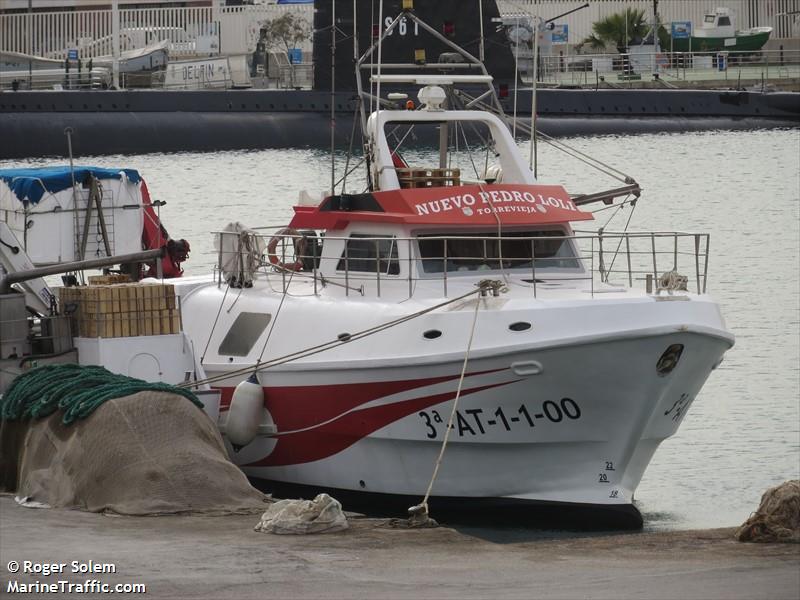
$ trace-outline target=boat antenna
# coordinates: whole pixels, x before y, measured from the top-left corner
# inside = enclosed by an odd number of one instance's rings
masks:
[[[378,54],[377,77],[376,97],[377,99],[377,110],[376,121],[379,120],[381,107],[381,70],[382,66],[383,22],[383,0],[379,0],[379,31]]]
[[[479,59],[481,63],[485,62],[485,58],[484,53],[485,49],[484,40],[484,31],[483,8],[483,0],[478,0],[479,8],[479,16],[480,34],[479,55]]]
[[[330,133],[331,155],[331,196],[335,195],[335,100],[335,77],[336,35],[337,31],[336,20],[336,1],[332,1],[331,45],[331,79],[330,102]]]
[[[531,127],[530,150],[530,168],[533,172],[535,179],[538,179],[538,169],[537,140],[536,125],[537,95],[538,65],[538,53],[539,31],[542,24],[542,19],[537,15],[531,15],[531,19],[534,24],[533,31],[534,36],[533,57],[533,77],[531,95]]]
[[[517,43],[515,45],[514,60],[515,58],[514,73],[514,88],[513,111],[513,121],[512,119],[513,127],[512,135],[516,141],[517,115],[517,106],[519,82],[519,39],[517,39]],[[516,28],[519,29],[519,16],[517,13],[516,18]]]

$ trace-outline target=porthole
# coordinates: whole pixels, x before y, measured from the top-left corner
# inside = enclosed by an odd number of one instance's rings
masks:
[[[441,337],[442,333],[440,330],[433,329],[429,330],[428,330],[423,333],[423,337],[426,339],[432,340]]]
[[[350,341],[351,337],[351,333],[344,332],[339,334],[338,333],[337,339],[342,342],[345,342]]]
[[[528,322],[521,321],[519,322],[515,322],[509,325],[509,330],[519,332],[528,330],[533,326]]]

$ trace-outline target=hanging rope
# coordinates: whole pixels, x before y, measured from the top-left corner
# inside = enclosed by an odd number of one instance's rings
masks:
[[[453,403],[452,409],[445,429],[445,433],[429,484],[423,499],[421,503],[409,508],[408,511],[412,522],[417,525],[425,524],[429,519],[428,501],[442,462],[453,426],[454,419],[456,415],[469,358],[474,336],[480,304],[480,297],[475,302],[475,308],[469,337],[455,397]]]
[[[200,358],[200,364],[202,365],[212,337],[216,327],[228,292],[230,288],[230,286],[226,284],[225,292],[224,293],[214,321],[202,354]]]
[[[75,364],[55,364],[35,368],[18,376],[0,400],[0,418],[8,421],[43,418],[61,409],[63,413],[62,422],[66,425],[87,417],[108,400],[127,396],[143,391],[161,391],[182,396],[200,408],[204,406],[191,391],[160,382],[149,382],[113,373],[100,366],[82,366]]]
[[[607,283],[613,268],[614,264],[619,254],[624,237],[620,236],[616,249],[612,257],[611,262],[604,278]],[[625,225],[623,232],[627,232],[637,204],[635,198],[631,203],[631,207],[632,207]],[[617,209],[612,215],[606,223],[606,224],[600,231],[602,232],[619,211]],[[628,201],[627,199],[619,205],[620,210]]]

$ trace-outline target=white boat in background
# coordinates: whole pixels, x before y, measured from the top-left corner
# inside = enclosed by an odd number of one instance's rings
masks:
[[[249,229],[235,223],[218,234],[218,262],[213,275],[174,279],[188,350],[160,355],[159,360],[188,363],[186,387],[210,386],[220,391],[219,403],[203,399],[228,440],[231,458],[252,478],[280,484],[415,501],[430,494],[431,504],[566,505],[637,528],[643,522],[633,503],[636,487],[659,444],[675,433],[702,386],[734,342],[715,302],[706,294],[708,235],[683,233],[583,232],[576,228],[594,220],[586,207],[599,200],[609,203],[624,192],[573,197],[561,186],[538,181],[523,157],[502,114],[476,109],[494,95],[491,78],[475,58],[439,36],[463,56],[462,68],[430,63],[428,69],[386,74],[368,63],[376,45],[360,57],[356,69],[370,69],[378,90],[366,91],[358,79],[364,107],[390,82],[420,91],[418,111],[393,106],[363,115],[368,188],[360,193],[332,192],[317,202],[304,199],[285,228]],[[471,157],[472,174],[452,165],[479,145],[493,168],[482,170]],[[439,140],[437,150],[408,152],[419,164],[400,155],[413,138]],[[124,352],[138,343],[124,337],[107,362],[125,365]],[[458,84],[486,85],[486,93],[473,98],[458,92]],[[155,356],[159,343],[153,336],[147,344]],[[391,33],[398,17],[376,43]]]
[[[121,73],[132,73],[157,70],[166,66],[168,62],[170,40],[153,42],[143,47],[120,52],[119,67]],[[0,55],[0,77],[8,77],[7,72],[14,71],[27,72],[29,67],[35,71],[42,70],[65,69],[65,60],[30,55],[16,52],[2,51]],[[109,55],[105,55],[82,60],[85,66],[91,62],[92,67],[112,69],[113,57]],[[73,59],[70,71],[76,70],[77,64]]]

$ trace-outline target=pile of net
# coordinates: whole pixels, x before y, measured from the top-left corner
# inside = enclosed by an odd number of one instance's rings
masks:
[[[226,514],[263,512],[265,497],[251,486],[242,472],[228,460],[222,439],[215,425],[199,407],[197,399],[184,390],[104,373],[99,368],[59,365],[70,369],[53,370],[49,366],[33,370],[17,378],[0,403],[0,489],[15,492],[18,497],[55,507],[75,507],[97,512],[108,511],[130,515],[186,513]],[[39,371],[39,379],[30,375]]]
[[[271,505],[262,516],[260,521],[255,527],[255,531],[278,534],[300,534],[331,533],[347,529],[349,525],[340,503],[327,494],[323,493],[316,496],[314,500],[280,500]]]
[[[800,480],[791,480],[769,489],[763,494],[758,510],[737,530],[735,536],[737,540],[745,542],[787,542],[800,543]]]
[[[82,366],[75,364],[53,364],[32,369],[15,378],[0,402],[0,418],[8,421],[45,418],[59,409],[63,412],[62,422],[67,426],[79,419],[85,418],[109,399],[127,396],[140,391],[162,391],[183,396],[200,408],[204,407],[191,391],[159,382],[149,382],[113,373],[100,366]]]

